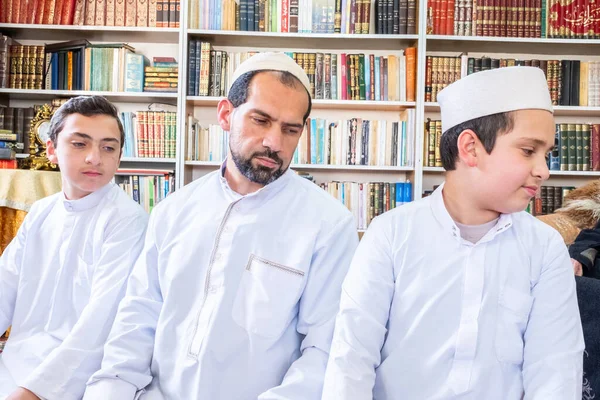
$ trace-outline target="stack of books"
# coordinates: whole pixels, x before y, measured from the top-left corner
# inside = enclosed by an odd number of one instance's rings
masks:
[[[144,86],[144,91],[155,92],[177,92],[178,84],[178,65],[174,58],[170,57],[153,57],[153,66],[145,67]]]

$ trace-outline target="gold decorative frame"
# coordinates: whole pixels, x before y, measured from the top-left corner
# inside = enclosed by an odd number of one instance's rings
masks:
[[[24,159],[20,168],[34,170],[58,170],[58,166],[49,161],[46,154],[46,142],[48,138],[50,122],[53,114],[56,110],[64,101],[58,100],[53,100],[51,104],[45,104],[38,108],[37,112],[31,122],[29,132],[29,157]]]

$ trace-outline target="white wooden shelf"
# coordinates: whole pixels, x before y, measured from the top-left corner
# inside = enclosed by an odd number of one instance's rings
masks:
[[[554,106],[554,116],[570,116],[593,117],[600,117],[600,107],[593,107],[571,106]],[[425,112],[440,112],[440,105],[436,102],[426,102],[424,106]]]
[[[425,172],[432,173],[441,173],[445,172],[445,169],[442,167],[423,167],[423,171]]]
[[[534,59],[536,54],[543,55],[561,55],[565,54],[574,55],[592,55],[592,53],[598,54],[600,51],[600,39],[571,39],[537,38],[493,37],[469,36],[435,35],[426,35],[427,51],[449,51],[462,53],[465,52],[480,52],[488,54],[497,53],[531,54]]]
[[[373,172],[377,171],[382,172],[405,172],[414,171],[413,167],[380,166],[352,165],[330,165],[308,164],[292,164],[290,168],[297,170],[327,170],[350,171],[358,171]],[[216,168],[220,166],[222,162],[204,161],[186,161],[185,164],[189,166],[199,167]]]
[[[119,26],[56,25],[0,23],[0,30],[4,34],[18,40],[62,41],[75,39],[74,34],[79,38],[84,38],[89,40],[109,42],[123,42],[172,43],[177,46],[180,28],[133,27]],[[124,41],[124,34],[126,38]]]
[[[426,39],[429,41],[446,41],[469,42],[519,43],[531,43],[541,45],[548,45],[565,44],[572,45],[576,44],[595,45],[600,45],[600,39],[571,39],[549,38],[533,38],[511,37],[478,36],[465,36],[443,35],[427,35]]]
[[[553,176],[560,176],[581,177],[596,177],[600,176],[600,171],[550,171],[550,175]]]
[[[143,92],[117,92],[95,91],[80,91],[58,90],[13,89],[0,89],[0,96],[7,96],[11,99],[28,100],[49,100],[58,97],[67,97],[97,95],[103,96],[111,101],[118,102],[144,103],[167,99],[172,103],[177,102],[177,93]]]
[[[419,35],[389,35],[367,34],[336,34],[302,33],[257,32],[237,31],[188,29],[188,35],[198,39],[208,40],[215,46],[267,47],[307,48],[350,49],[388,50],[404,48],[416,44],[418,40]]]
[[[385,101],[346,100],[322,100],[312,99],[312,109],[336,109],[359,110],[367,110],[392,111],[416,107],[416,102]],[[208,96],[187,96],[187,100],[191,105],[205,107],[216,107],[222,97]]]
[[[581,177],[585,178],[594,177],[600,177],[600,171],[550,171],[550,176],[563,176],[576,177],[574,178]],[[442,173],[446,171],[441,167],[423,167],[423,171],[429,173]]]
[[[157,158],[135,157],[122,157],[120,162],[133,163],[169,163],[173,164],[176,163],[176,159],[172,158]]]

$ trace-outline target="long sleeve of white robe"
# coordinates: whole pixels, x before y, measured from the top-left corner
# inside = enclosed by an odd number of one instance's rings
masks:
[[[30,218],[26,216],[15,237],[5,249],[0,259],[0,335],[6,331],[12,322],[17,294],[20,270],[27,233]]]
[[[107,235],[102,246],[102,252],[93,276],[90,299],[72,330],[59,347],[53,350],[50,354],[34,371],[22,385],[38,395],[48,399],[78,400],[84,392],[87,380],[100,366],[104,345],[114,319],[119,300],[123,296],[130,271],[141,249],[146,226],[146,218],[137,216],[121,220]]]
[[[372,398],[375,379],[375,370],[381,362],[381,351],[387,331],[386,327],[394,291],[393,263],[388,253],[390,245],[382,231],[381,219],[374,219],[370,228],[362,238],[354,256],[347,276],[343,283],[339,313],[326,374],[323,395],[323,400],[344,399],[360,400]]]
[[[149,222],[143,250],[132,272],[127,288],[126,296],[120,304],[116,319],[105,348],[105,356],[102,362],[102,369],[92,376],[85,392],[84,399],[133,399],[137,391],[147,386],[152,380],[150,367],[154,346],[154,340],[159,316],[162,306],[162,297],[158,277],[158,258],[154,234],[155,230],[155,219],[153,214]]]
[[[534,283],[531,291],[534,301],[524,338],[524,353],[523,376],[525,400],[580,400],[582,395],[583,361],[581,324],[576,297],[576,285],[570,259],[560,236],[556,233],[548,247],[539,279]]]

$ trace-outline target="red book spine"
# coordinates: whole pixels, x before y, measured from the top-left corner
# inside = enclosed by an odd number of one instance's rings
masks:
[[[594,124],[590,127],[592,128],[591,141],[591,148],[592,170],[595,171],[600,171],[600,124]]]
[[[63,16],[61,22],[62,25],[73,25],[75,9],[75,1],[77,0],[64,0],[64,7]]]
[[[281,9],[282,7],[281,16],[281,32],[289,32],[289,0],[281,0]]]
[[[452,35],[454,34],[454,30],[455,8],[455,1],[461,1],[459,0],[447,0],[446,19],[445,34],[448,35]]]
[[[55,10],[53,22],[56,26],[57,25],[61,24],[63,7],[64,0],[56,0]]]
[[[34,23],[37,24],[42,24],[43,22],[44,15],[45,9],[45,0],[37,0],[36,7]]]
[[[347,95],[347,71],[346,56],[345,52],[340,55],[341,59],[341,78],[342,96],[342,100],[348,100]]]

